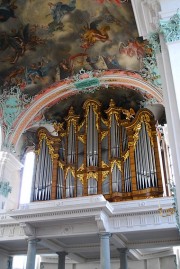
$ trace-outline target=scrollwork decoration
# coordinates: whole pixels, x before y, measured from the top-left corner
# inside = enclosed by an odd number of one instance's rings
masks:
[[[25,108],[27,104],[29,104],[32,99],[33,98],[28,96],[24,94],[23,94],[18,86],[15,86],[7,90],[3,90],[3,94],[1,95],[0,96],[0,107],[1,123],[3,131],[3,148],[6,150],[14,151],[14,148],[12,144],[10,144],[8,139],[10,134],[13,132],[13,125],[15,121],[19,115]]]

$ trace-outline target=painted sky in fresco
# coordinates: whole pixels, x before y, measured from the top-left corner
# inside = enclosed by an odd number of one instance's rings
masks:
[[[145,45],[143,41],[137,38],[138,34],[130,0],[65,0],[61,2],[53,0],[18,0],[14,1],[6,0],[1,0],[0,7],[0,77],[1,91],[17,84],[23,92],[32,95],[36,94],[41,90],[53,83],[74,75],[82,68],[86,70],[103,69],[124,69],[138,71],[142,68],[142,59],[145,53]]]

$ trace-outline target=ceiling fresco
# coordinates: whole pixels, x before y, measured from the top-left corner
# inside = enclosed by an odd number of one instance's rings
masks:
[[[54,0],[0,0],[0,122],[3,132],[4,148],[14,147],[14,140],[24,132],[46,122],[61,121],[64,115],[61,111],[66,112],[72,104],[78,107],[91,95],[105,105],[109,104],[110,98],[114,99],[117,105],[123,106],[128,109],[132,108],[136,111],[145,104],[158,103],[157,99],[145,90],[122,86],[103,88],[100,84],[101,77],[112,74],[113,75],[128,76],[148,82],[157,90],[161,85],[159,74],[152,45],[138,36],[136,24],[130,0],[64,0],[60,1]],[[72,90],[71,94],[66,91],[66,96],[50,103],[39,111],[33,111],[33,116],[29,123],[21,129],[17,127],[26,110],[34,107],[34,104],[38,99],[40,103],[43,95],[62,85],[72,84],[76,87],[76,93]],[[90,82],[94,82],[95,87],[89,88],[79,88]],[[15,134],[9,147],[9,140],[16,129]],[[77,110],[76,114],[81,114],[82,110]],[[88,78],[90,72],[92,77]]]
[[[143,69],[143,57],[151,52],[147,46],[147,42],[139,38],[130,0],[65,0],[61,1],[53,0],[1,0],[0,6],[0,76],[1,92],[15,85],[19,87],[22,92],[31,95],[35,95],[43,89],[58,81],[74,75],[82,68],[86,70],[102,69],[100,70],[112,69],[131,70],[137,72]]]

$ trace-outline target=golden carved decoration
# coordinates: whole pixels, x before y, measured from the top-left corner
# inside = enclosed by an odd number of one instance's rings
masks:
[[[85,143],[85,135],[78,135],[78,140],[82,142],[84,145]]]
[[[111,172],[112,172],[115,165],[117,165],[118,169],[121,171],[122,171],[121,166],[121,162],[120,161],[115,159],[116,160],[112,160],[111,163]]]
[[[74,114],[74,110],[72,106],[71,106],[69,110],[68,115],[65,119],[67,122],[67,131],[69,134],[69,130],[72,123],[74,128],[74,133],[76,133],[78,123],[77,125],[77,123],[79,119],[79,116]]]
[[[129,150],[122,156],[125,163],[126,160],[129,156]]]
[[[129,120],[135,117],[135,112],[133,108],[130,108],[130,110],[124,109],[122,109],[122,113],[126,116],[126,120]]]
[[[103,161],[101,163],[101,167],[104,168],[109,168],[109,165],[107,164]]]
[[[63,127],[64,123],[60,123],[54,122],[53,124],[54,130],[58,133],[63,131],[64,133],[64,131]]]
[[[60,160],[58,163],[58,166],[62,169],[64,169],[64,165]]]
[[[49,153],[51,157],[52,161],[54,160],[52,159],[58,159],[59,155],[54,153],[54,147],[52,146],[54,143],[54,141],[49,139],[47,136],[47,133],[46,135],[43,131],[39,133],[39,147],[37,151],[39,156],[40,152],[40,150],[42,141],[45,139],[47,147],[48,147]]]
[[[135,150],[136,144],[139,138],[139,134],[142,126],[141,127],[141,122],[139,122],[134,128],[135,134],[133,135],[134,143],[133,144]]]
[[[99,111],[100,103],[94,100],[89,100],[85,102],[83,106],[84,109],[85,107],[85,111],[86,125],[86,131],[88,127],[87,125],[88,121],[88,116],[89,110],[88,110],[90,106],[92,106],[94,114],[95,114],[96,126],[97,131],[99,131],[99,120],[98,122],[99,116]]]
[[[66,180],[69,170],[74,178],[75,178],[75,168],[70,166],[66,168],[65,173],[65,178]]]
[[[101,141],[108,135],[108,131],[102,131],[101,134]]]
[[[84,163],[82,163],[82,165],[78,168],[77,172],[79,172],[84,171],[85,167],[84,169]]]
[[[82,174],[77,174],[77,178],[81,181],[82,184],[84,184],[84,175]]]
[[[102,171],[102,183],[104,181],[109,174],[109,171]]]
[[[109,107],[106,111],[107,116],[108,115],[110,123],[109,121],[109,128],[111,125],[112,117],[110,116],[115,115],[115,117],[118,127],[119,125],[119,121],[120,117],[119,117],[121,109],[120,107],[116,107],[115,104],[114,100],[112,98],[110,101]]]
[[[93,178],[97,180],[98,182],[98,173],[96,172],[88,172],[86,178],[88,179]]]

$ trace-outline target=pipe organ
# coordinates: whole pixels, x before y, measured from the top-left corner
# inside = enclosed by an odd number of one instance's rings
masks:
[[[34,178],[32,198],[33,201],[70,198],[99,194],[103,194],[108,201],[120,201],[134,199],[157,197],[162,195],[162,184],[157,144],[155,122],[153,115],[148,109],[140,109],[136,114],[132,108],[128,110],[121,107],[116,107],[115,103],[111,98],[108,110],[102,111],[100,102],[93,100],[88,100],[83,104],[84,115],[75,115],[73,107],[70,108],[67,116],[62,123],[54,123],[54,128],[58,135],[52,136],[45,128],[41,128],[37,131],[38,143],[36,151],[36,165],[34,173]]]

